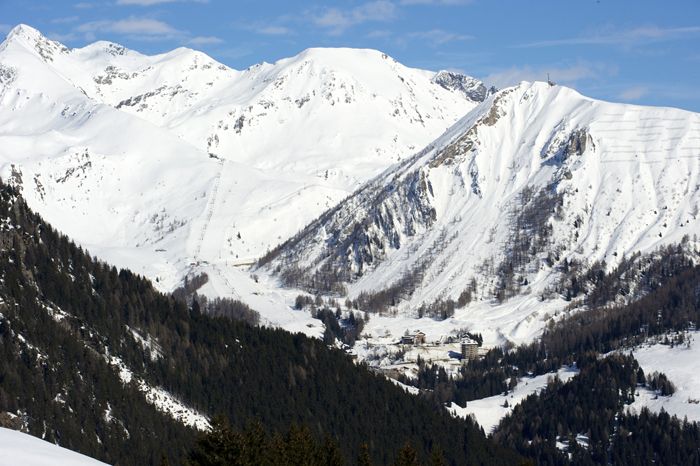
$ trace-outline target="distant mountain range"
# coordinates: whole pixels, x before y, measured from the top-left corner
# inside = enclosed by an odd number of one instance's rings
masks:
[[[380,51],[345,49],[311,49],[273,64],[262,63],[241,71],[231,69],[200,52],[183,48],[158,56],[146,56],[113,43],[97,42],[80,49],[70,49],[23,24],[13,29],[0,48],[0,174],[21,188],[28,202],[56,226],[102,257],[151,277],[162,290],[172,290],[197,263],[212,276],[220,275],[215,267],[229,269],[240,295],[256,284],[232,266],[250,263],[294,234],[327,209],[349,195],[365,181],[429,143],[488,94],[486,87],[473,78],[450,72],[437,73],[405,67]],[[211,294],[223,294],[232,288],[224,283]]]
[[[377,50],[309,49],[294,57],[235,71],[196,51],[183,48],[149,57],[105,41],[72,50],[23,25],[14,28],[0,48],[0,171],[45,218],[99,256],[152,278],[161,290],[172,291],[187,274],[206,272],[210,280],[199,292],[243,300],[261,313],[262,322],[319,336],[324,327],[307,313],[289,309],[299,291],[347,294],[386,303],[404,319],[375,323],[391,334],[402,333],[416,316],[439,317],[421,325],[437,336],[459,327],[479,327],[489,343],[536,338],[550,316],[567,305],[555,291],[569,263],[584,268],[600,260],[609,268],[628,255],[652,250],[698,232],[700,116],[686,111],[606,103],[587,98],[566,87],[531,82],[498,91],[473,78],[452,72],[409,69]]]

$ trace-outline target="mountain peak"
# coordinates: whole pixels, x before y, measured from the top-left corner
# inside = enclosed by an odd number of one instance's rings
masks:
[[[52,61],[54,53],[61,52],[69,52],[68,48],[59,42],[51,40],[45,37],[41,32],[34,28],[25,24],[19,24],[11,30],[3,44],[17,43],[21,44],[37,53],[46,61]]]
[[[7,40],[18,38],[22,38],[31,39],[35,40],[46,39],[41,33],[41,32],[34,28],[25,24],[20,23],[16,26],[9,32],[7,36]]]
[[[304,50],[292,57],[281,59],[275,63],[283,63],[312,62],[324,66],[329,66],[333,68],[353,68],[357,66],[365,66],[369,62],[381,62],[381,60],[386,60],[390,63],[396,63],[393,58],[382,52],[374,49],[370,49],[343,47],[312,47]]]
[[[120,44],[108,41],[98,41],[87,45],[79,50],[95,53],[106,53],[113,56],[121,56],[129,54],[134,52]]]
[[[387,55],[376,49],[363,48],[341,47],[311,47],[305,49],[296,56],[303,57],[317,57],[321,58],[328,57],[335,57],[339,55],[344,57],[353,56],[369,56],[376,55],[374,56]]]

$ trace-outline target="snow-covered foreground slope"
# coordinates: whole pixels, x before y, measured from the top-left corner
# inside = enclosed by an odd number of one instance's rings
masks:
[[[642,390],[630,408],[639,412],[644,406],[655,412],[659,412],[661,408],[671,415],[675,415],[681,420],[687,417],[689,421],[700,422],[700,374],[697,369],[700,356],[699,336],[696,332],[692,337],[689,348],[686,344],[671,347],[667,345],[657,344],[636,349],[633,354],[646,374],[657,372],[664,373],[675,386],[676,390],[672,396],[658,396],[649,390]]]
[[[7,466],[97,466],[106,464],[99,461],[53,444],[24,433],[0,427],[0,465]]]
[[[688,234],[692,243],[700,229],[700,115],[676,109],[633,106],[596,101],[567,88],[539,83],[525,83],[496,93],[417,155],[386,171],[265,259],[266,269],[292,285],[331,290],[347,284],[350,298],[393,287],[398,297],[391,303],[401,316],[416,318],[420,305],[458,299],[464,293],[471,295],[471,303],[455,311],[455,322],[471,322],[471,330],[519,342],[529,340],[540,331],[553,313],[567,304],[551,291],[567,264],[605,261],[609,268],[634,252],[650,252],[662,245],[679,242]],[[492,345],[499,339],[487,338]]]
[[[14,28],[0,47],[0,175],[21,187],[27,201],[51,223],[104,259],[147,275],[163,290],[172,290],[189,270],[207,271],[219,288],[208,292],[234,296],[261,296],[265,290],[236,268],[247,264],[290,236],[355,190],[361,183],[434,139],[488,94],[482,83],[460,74],[409,69],[379,51],[346,49],[309,49],[292,58],[256,65],[243,71],[232,70],[199,52],[182,48],[161,55],[146,56],[113,43],[101,42],[71,50],[24,25]],[[263,313],[283,313],[286,305],[264,299]]]

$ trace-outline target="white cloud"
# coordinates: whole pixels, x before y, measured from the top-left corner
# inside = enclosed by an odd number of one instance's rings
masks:
[[[685,37],[696,35],[700,35],[700,26],[681,27],[671,28],[662,28],[655,26],[644,26],[625,30],[613,30],[610,28],[583,36],[571,38],[537,41],[518,45],[517,47],[529,48],[536,47],[547,47],[573,45],[621,45],[626,46],[681,39]]]
[[[211,36],[197,36],[188,40],[186,44],[197,46],[208,45],[219,44],[224,42],[223,40],[217,37]]]
[[[281,16],[273,20],[264,21],[239,21],[234,26],[239,29],[257,34],[273,36],[281,36],[294,34],[294,30],[288,26],[284,25],[284,24],[299,18],[292,18],[285,16]]]
[[[292,33],[292,30],[290,28],[283,26],[277,26],[270,25],[266,26],[259,27],[254,29],[254,31],[260,34],[269,35],[287,35]]]
[[[148,6],[160,4],[165,3],[170,3],[176,0],[117,0],[116,3],[118,5],[129,5]]]
[[[50,22],[53,24],[65,24],[75,22],[79,20],[79,16],[70,16],[68,17],[63,17],[51,19]]]
[[[431,29],[433,30],[410,33],[409,37],[420,39],[430,42],[433,45],[442,45],[451,42],[473,39],[473,36],[449,32],[441,29]]]
[[[126,19],[114,21],[110,20],[94,21],[82,24],[76,28],[77,32],[85,33],[89,39],[97,32],[102,33],[107,32],[130,36],[136,36],[141,39],[156,40],[162,40],[183,37],[183,33],[164,22],[154,19],[130,17]]]
[[[387,38],[391,36],[392,32],[388,30],[373,30],[375,31],[371,31],[365,36],[368,38]]]
[[[74,40],[77,38],[76,34],[72,32],[65,33],[61,33],[51,32],[46,35],[49,39],[63,43]]]
[[[188,0],[117,0],[116,3],[118,5],[126,5],[145,6],[149,6],[168,3],[184,2]],[[208,0],[189,0],[190,1],[198,3],[208,3]]]
[[[473,0],[402,0],[399,2],[403,5],[464,5],[469,4],[473,2]]]
[[[75,4],[74,3],[73,7],[79,9],[88,9],[92,8],[96,6],[94,3],[90,2],[80,2]]]
[[[574,86],[578,81],[586,79],[600,79],[617,74],[617,68],[603,63],[597,63],[579,62],[572,65],[563,65],[540,66],[534,67],[529,65],[521,66],[515,66],[494,72],[482,79],[488,85],[493,85],[499,88],[515,85],[522,81],[546,81],[548,73],[552,80],[558,83]]]
[[[368,2],[351,9],[330,8],[312,17],[313,22],[318,26],[325,28],[332,34],[340,34],[348,28],[360,24],[368,22],[380,22],[393,20],[396,15],[397,8],[394,3],[386,0],[377,0]]]
[[[230,59],[239,59],[250,55],[254,52],[251,48],[246,45],[242,45],[235,47],[229,48],[222,50],[218,50],[215,54],[219,57],[224,57]]]
[[[619,99],[624,100],[633,101],[638,100],[645,96],[649,94],[649,89],[645,86],[634,86],[620,92],[618,96]]]

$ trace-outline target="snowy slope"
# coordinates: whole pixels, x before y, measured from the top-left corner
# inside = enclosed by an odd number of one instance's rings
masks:
[[[106,464],[99,461],[34,437],[24,433],[0,427],[0,465],[13,466],[17,465],[30,466],[97,466]]]
[[[32,58],[37,72],[23,74],[12,87],[53,97],[57,90],[77,93],[153,123],[195,147],[221,159],[221,190],[213,200],[214,217],[227,216],[218,229],[229,230],[215,235],[216,251],[197,251],[210,260],[222,249],[226,257],[255,258],[355,189],[359,184],[396,161],[429,142],[475,105],[473,98],[485,98],[486,90],[480,82],[464,76],[410,69],[378,51],[349,49],[311,49],[273,64],[261,63],[243,71],[232,70],[197,51],[181,48],[162,55],[145,56],[112,43],[100,42],[73,51],[42,37],[39,32],[27,26],[18,26],[9,35],[0,62],[19,71],[27,69],[27,58],[14,56],[8,51],[21,48]],[[233,161],[264,171],[266,179],[253,178],[254,183],[240,183],[238,166]],[[232,208],[219,205],[227,201],[237,203],[236,215],[227,215]],[[46,72],[55,75],[50,84],[42,81]],[[234,242],[231,235],[241,233],[242,241]]]
[[[263,290],[235,266],[247,264],[301,229],[305,224],[353,192],[361,183],[435,138],[488,93],[482,83],[459,74],[409,69],[378,51],[346,49],[309,49],[292,58],[257,65],[242,71],[233,70],[196,51],[182,48],[161,55],[146,56],[113,43],[99,42],[74,50],[47,39],[31,27],[19,25],[0,46],[0,175],[19,185],[30,204],[50,222],[101,257],[151,277],[161,289],[171,290],[196,263],[212,277],[212,294],[260,296]],[[286,307],[272,306],[281,313]]]
[[[648,407],[651,411],[658,412],[662,409],[682,420],[686,415],[689,421],[700,422],[700,375],[696,369],[700,356],[700,347],[698,343],[698,333],[690,334],[690,343],[671,347],[667,345],[656,344],[636,349],[633,355],[647,375],[657,372],[664,373],[675,386],[676,390],[672,396],[658,396],[649,390],[641,390],[630,408],[638,412],[644,407]]]
[[[364,291],[377,291],[401,282],[400,316],[413,319],[420,304],[458,298],[474,279],[473,303],[456,311],[453,320],[436,324],[441,332],[462,324],[489,335],[490,344],[505,338],[525,342],[538,334],[551,314],[567,304],[557,299],[541,302],[549,287],[559,278],[559,267],[565,260],[586,263],[604,259],[611,268],[624,256],[637,251],[650,252],[662,244],[674,243],[700,232],[698,213],[700,181],[700,115],[676,109],[633,106],[596,101],[565,87],[525,82],[491,96],[423,151],[382,174],[265,259],[265,270],[275,273],[294,286],[311,286],[340,280],[348,285],[351,299]],[[500,293],[501,300],[513,295],[502,304],[492,299]],[[423,321],[411,326],[422,329]],[[391,329],[402,333],[405,327]]]

